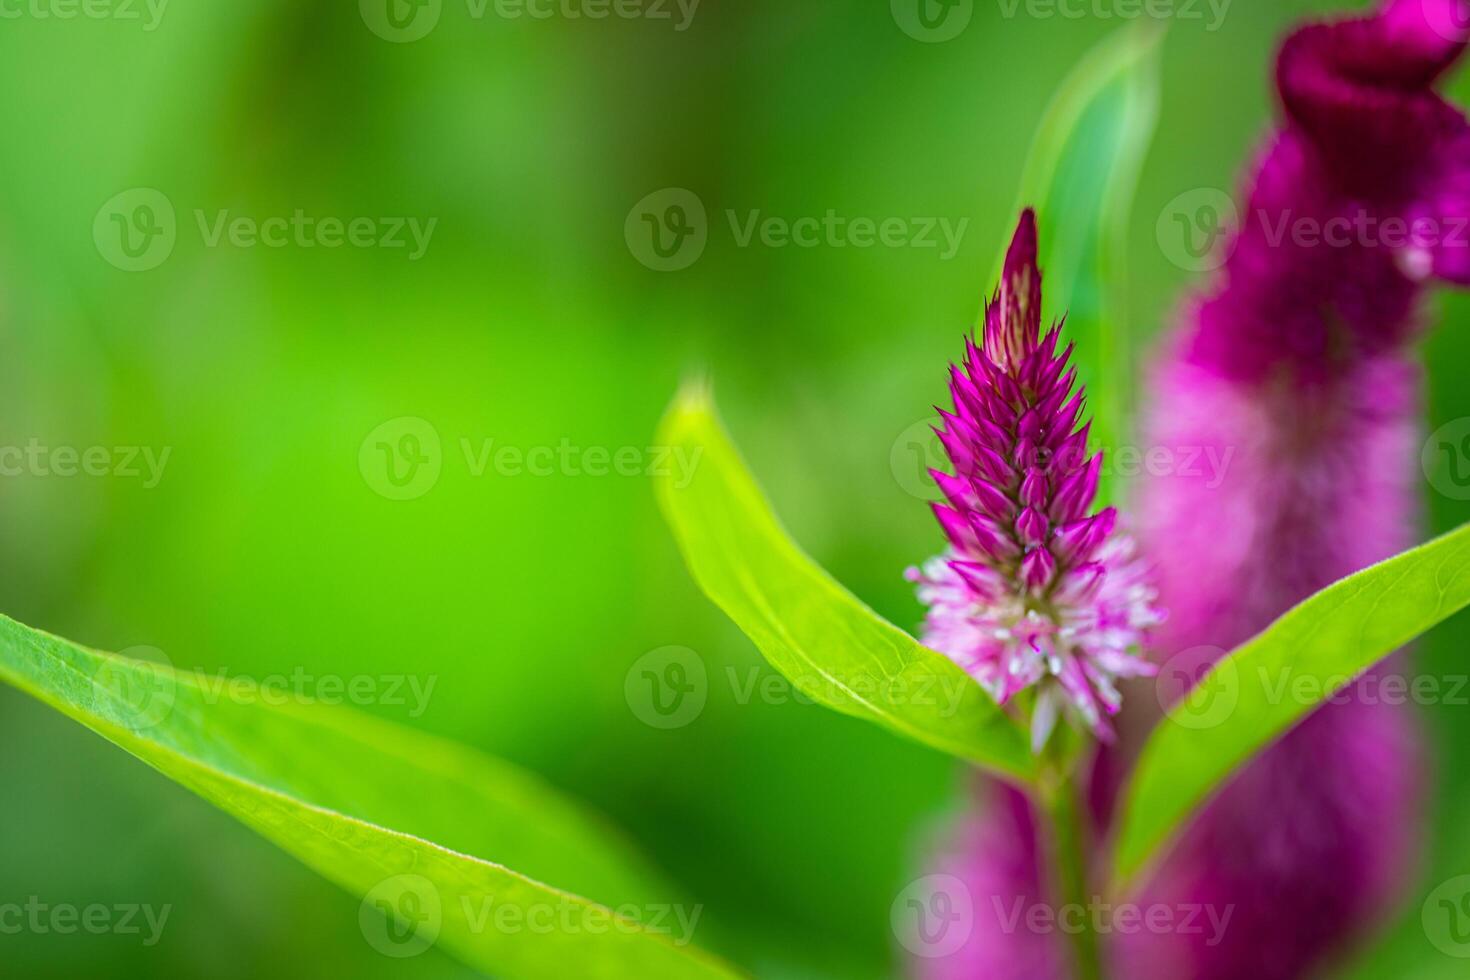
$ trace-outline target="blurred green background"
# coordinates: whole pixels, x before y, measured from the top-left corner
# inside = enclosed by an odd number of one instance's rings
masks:
[[[733,431],[798,539],[858,594],[901,625],[921,616],[901,571],[939,543],[930,515],[890,464],[894,445],[943,393],[944,369],[981,302],[1038,116],[1076,59],[1120,21],[1004,14],[1011,4],[978,0],[969,27],[947,43],[920,43],[878,2],[706,0],[682,32],[672,20],[471,17],[463,0],[445,0],[437,26],[418,41],[390,43],[351,2],[171,3],[158,19],[36,17],[33,6],[0,27],[0,445],[167,447],[163,479],[25,474],[0,478],[0,611],[107,650],[153,645],[179,666],[242,674],[412,675],[435,682],[426,710],[380,703],[366,708],[518,761],[611,815],[706,908],[697,936],[761,977],[886,977],[897,969],[888,905],[913,874],[924,836],[954,807],[963,778],[951,760],[802,703],[739,703],[726,673],[768,675],[754,648],[692,587],[642,477],[473,473],[460,446],[643,447],[684,372],[708,368]],[[0,974],[33,977],[470,976],[437,950],[410,961],[381,958],[358,932],[358,903],[191,795],[53,711],[0,689],[0,902],[172,904],[158,945],[127,936],[0,935]],[[1180,18],[1165,41],[1161,123],[1134,209],[1128,258],[1133,332],[1145,347],[1194,277],[1170,262],[1154,231],[1164,204],[1194,187],[1230,187],[1272,114],[1268,72],[1275,41],[1293,21],[1341,3],[1236,0],[1220,25]],[[1423,887],[1355,976],[1461,976],[1419,929],[1418,902],[1438,881],[1470,871],[1464,821],[1470,712],[1447,705],[1426,710],[1443,775]],[[208,246],[194,215],[437,218],[424,256],[401,249]],[[960,249],[739,246],[724,215],[968,218]],[[675,732],[643,725],[624,699],[624,675],[642,654],[672,644],[697,650],[712,679],[704,713]],[[623,226],[636,201],[669,186],[692,190],[711,215],[707,250],[686,270],[655,272],[631,254]],[[385,498],[359,466],[359,447],[378,425],[404,415],[428,420],[442,439],[442,473],[430,491],[410,501]],[[114,194],[139,186],[161,192],[177,211],[177,244],[157,268],[123,272],[93,239],[94,218]],[[1432,426],[1470,413],[1466,300],[1441,296],[1429,352]],[[1460,617],[1421,646],[1425,671],[1462,674],[1470,624]],[[1424,484],[1435,530],[1470,519],[1470,507]]]

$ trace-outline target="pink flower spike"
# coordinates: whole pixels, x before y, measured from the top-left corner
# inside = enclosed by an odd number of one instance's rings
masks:
[[[956,475],[933,474],[948,503],[933,506],[951,548],[909,574],[928,609],[923,641],[964,667],[1000,705],[1029,688],[1037,689],[1030,720],[1033,745],[1040,753],[1064,713],[1105,741],[1112,737],[1107,718],[1119,709],[1118,678],[1146,676],[1152,671],[1141,655],[1148,630],[1163,619],[1154,607],[1155,593],[1129,539],[1114,532],[1116,513],[1109,509],[1087,517],[1098,487],[1103,455],[1087,456],[1087,422],[1073,431],[1086,407],[1068,364],[1070,344],[1058,354],[1058,330],[1041,335],[1041,283],[1035,215],[1024,211],[994,299],[987,305],[982,342],[967,341],[963,364],[952,367],[949,382],[955,410],[941,413],[940,439]]]

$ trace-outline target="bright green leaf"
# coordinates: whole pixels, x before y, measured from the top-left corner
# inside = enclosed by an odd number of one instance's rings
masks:
[[[1116,871],[1121,880],[1131,880],[1179,830],[1187,818],[1252,757],[1379,661],[1470,603],[1470,530],[1468,526],[1344,579],[1309,598],[1217,664],[1188,697],[1175,706],[1147,742],[1126,797],[1116,849]]]
[[[800,550],[781,526],[720,424],[708,390],[693,384],[682,391],[660,427],[659,442],[698,461],[687,486],[667,477],[658,480],[659,499],[692,573],[704,592],[752,639],[772,665],[812,699],[847,714],[876,722],[925,744],[1013,778],[1025,778],[1033,766],[1028,747],[1018,728],[971,678],[948,659],[928,649],[868,608]]]
[[[346,709],[279,698],[248,682],[178,672],[165,665],[94,652],[0,616],[0,677],[82,723],[256,830],[329,880],[364,898],[361,919],[365,940],[386,955],[410,955],[436,943],[482,972],[511,977],[730,977],[734,974],[688,944],[677,913],[690,920],[698,907],[680,904],[621,838],[529,775],[463,747]],[[657,916],[668,933],[637,925],[634,915]]]

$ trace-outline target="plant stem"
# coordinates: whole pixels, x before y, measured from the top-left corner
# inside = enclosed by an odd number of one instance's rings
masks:
[[[1075,782],[1065,767],[1043,779],[1040,789],[1051,832],[1052,863],[1060,904],[1056,911],[1060,926],[1065,909],[1072,907],[1081,908],[1080,923],[1076,931],[1065,930],[1071,942],[1076,980],[1103,980],[1104,975],[1097,934],[1094,930],[1089,912],[1091,900],[1089,884],[1088,836]]]

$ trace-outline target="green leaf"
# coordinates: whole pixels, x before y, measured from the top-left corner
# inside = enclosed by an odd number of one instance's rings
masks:
[[[1135,397],[1128,306],[1125,291],[1128,220],[1145,153],[1152,138],[1158,113],[1160,28],[1143,24],[1120,30],[1091,51],[1060,87],[1042,120],[1027,160],[1017,206],[1037,209],[1041,235],[1045,314],[1050,319],[1066,318],[1066,336],[1077,343],[1074,362],[1093,409],[1095,443],[1114,450],[1128,427]],[[1115,491],[1106,467],[1099,501],[1112,502]],[[1008,231],[991,281],[998,282]]]
[[[653,915],[666,926],[697,915],[696,907],[677,906],[669,890],[620,837],[529,775],[472,750],[344,708],[289,701],[244,680],[181,673],[161,664],[91,651],[0,616],[0,677],[85,725],[251,827],[311,868],[364,900],[360,919],[366,941],[387,955],[411,955],[437,942],[466,963],[488,974],[519,977],[730,977],[736,974],[687,944],[688,935],[654,930]],[[647,914],[649,927],[632,920]]]
[[[1255,755],[1376,663],[1470,603],[1470,530],[1468,526],[1344,579],[1309,598],[1217,664],[1186,699],[1175,705],[1146,744],[1125,799],[1115,855],[1117,877],[1131,881],[1178,831],[1190,815]]]
[[[660,503],[699,586],[755,643],[770,663],[813,700],[855,717],[873,721],[927,745],[1017,780],[1029,777],[1033,760],[1018,727],[967,674],[945,657],[930,650],[868,608],[806,555],[785,532],[721,426],[706,387],[689,385],[680,394],[661,424],[658,441],[698,462],[686,486],[669,476],[657,480]]]

